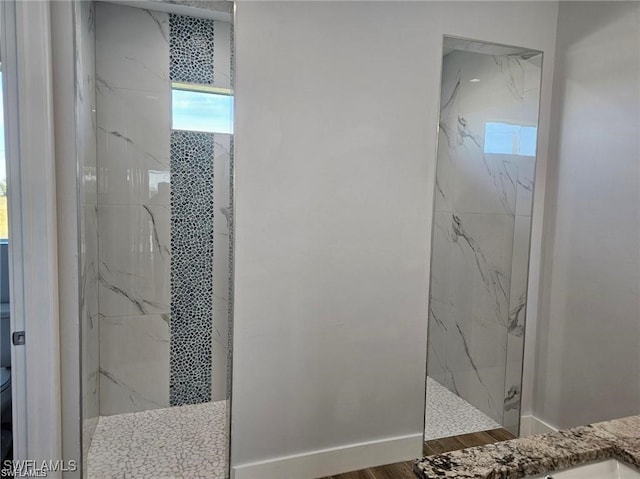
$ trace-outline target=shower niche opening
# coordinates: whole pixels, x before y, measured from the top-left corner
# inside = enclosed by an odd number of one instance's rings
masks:
[[[542,56],[540,51],[444,36],[433,224],[429,304],[425,440],[429,440],[500,428],[517,437],[519,431],[521,390],[529,252],[534,183]]]

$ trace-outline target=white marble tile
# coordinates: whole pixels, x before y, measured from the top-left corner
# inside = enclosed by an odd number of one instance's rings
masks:
[[[523,98],[522,102],[518,106],[520,112],[517,118],[519,124],[536,127],[538,123],[538,115],[540,92],[539,88],[533,88],[524,92]]]
[[[522,385],[521,385],[523,345],[523,338],[509,335],[508,341],[505,376],[503,424],[503,427],[513,434],[518,435],[518,430],[521,413],[521,395]]]
[[[450,294],[451,274],[451,230],[452,214],[447,212],[436,212],[434,216],[434,225],[432,245],[433,251],[431,262],[431,275],[429,305],[429,324],[427,341],[428,345],[427,371],[430,376],[444,384],[446,380],[446,333],[452,322]]]
[[[224,400],[227,396],[229,349],[229,327],[228,323],[229,307],[229,256],[230,250],[229,221],[231,212],[230,207],[230,145],[231,135],[221,134],[214,134],[214,237],[213,292],[212,369],[212,400]],[[216,21],[216,39],[219,32],[219,25]],[[222,79],[216,75],[216,82]],[[219,52],[216,47],[216,59]]]
[[[227,384],[229,344],[229,291],[229,238],[228,234],[214,233],[213,288],[212,354],[212,400],[221,400],[227,397]]]
[[[455,319],[447,330],[447,364],[454,373],[464,370],[468,370],[471,362],[474,369],[491,368],[501,368],[504,375],[504,369],[506,350],[507,332],[504,326],[472,317],[465,317],[453,308],[453,315]]]
[[[221,400],[227,398],[227,383],[229,346],[228,339],[229,332],[228,327],[228,300],[219,298],[214,295],[213,302],[213,312],[212,351],[212,372],[211,397],[213,401]]]
[[[526,61],[517,56],[512,56],[507,55],[503,56],[493,56],[494,61],[499,67],[504,86],[499,89],[500,90],[506,88],[511,94],[513,99],[517,100],[523,97],[525,89],[525,71]],[[506,102],[507,95],[502,95]]]
[[[453,203],[455,190],[456,168],[455,158],[456,143],[457,116],[447,119],[441,119],[439,126],[437,150],[436,178],[435,203],[434,207],[436,212],[446,211],[450,212],[453,211]]]
[[[214,231],[217,233],[228,234],[229,230],[230,206],[231,202],[230,195],[230,178],[231,170],[230,163],[231,135],[223,134],[214,134]]]
[[[77,149],[79,157],[79,170],[81,174],[81,188],[84,204],[97,204],[97,198],[96,120],[95,75],[95,47],[93,40],[94,26],[93,22],[94,8],[93,4],[83,5],[77,10],[77,21],[83,23],[78,34],[80,38],[76,41],[82,45],[76,45],[76,69],[77,73],[76,100],[76,116],[79,129],[77,133]]]
[[[214,233],[214,247],[213,270],[213,294],[219,298],[228,299],[229,281],[229,263],[228,259],[229,255],[229,236],[221,233]]]
[[[506,215],[470,214],[457,214],[452,218],[454,232],[452,253],[450,301],[454,306],[454,313],[466,318],[473,318],[472,323],[480,322],[506,326],[508,319],[508,300],[513,242],[514,218]]]
[[[100,411],[99,352],[99,335],[97,277],[97,265],[95,260],[86,266],[84,276],[87,280],[83,279],[84,289],[84,301],[81,308],[81,319],[82,323],[81,330],[81,386],[83,425],[83,443],[86,451],[92,438]]]
[[[493,326],[465,328],[456,323],[453,329],[447,337],[447,380],[452,383],[454,391],[467,401],[498,422],[502,420],[504,409],[503,405],[504,400],[506,352],[504,346],[506,342],[506,334],[503,329]]]
[[[540,86],[541,76],[541,69],[543,57],[542,53],[535,56],[524,61],[525,74],[524,79],[524,91],[539,90]]]
[[[483,111],[489,109],[502,109],[522,100],[524,92],[524,62],[514,57],[501,57],[489,55],[481,55],[465,52],[454,52],[461,65],[460,115],[465,116],[471,113]],[[479,79],[479,82],[471,82],[472,79]]]
[[[516,216],[514,225],[513,246],[511,269],[511,276],[509,298],[509,333],[522,337],[524,333],[526,299],[528,275],[530,238],[531,230],[531,216]]]
[[[100,168],[98,192],[100,204],[145,204],[150,203],[170,205],[169,185],[170,165],[170,90],[168,82],[164,92],[107,88],[98,84],[97,92],[98,120],[97,146]]]
[[[463,126],[459,126],[459,136],[461,129],[465,131],[464,135],[474,135],[465,137],[462,145],[458,146],[454,152],[456,167],[454,206],[454,211],[470,213],[514,214],[516,197],[517,175],[517,166],[513,163],[513,155],[496,155],[483,153],[482,147],[484,139],[484,123],[477,131],[473,131],[473,124],[477,124],[471,116],[459,121],[466,122]]]
[[[504,374],[508,313],[508,298],[511,269],[511,258],[513,231],[513,218],[507,215],[459,214],[454,224],[454,243],[452,249],[451,285],[450,289],[451,315],[447,335],[447,366],[453,376],[447,386],[455,385],[456,391],[466,400],[495,419],[501,418],[504,387]]]
[[[493,368],[480,368],[476,371],[471,368],[467,368],[462,371],[455,371],[455,378],[458,394],[466,401],[478,409],[498,423],[502,423],[504,410],[503,405],[504,375],[504,366]]]
[[[505,429],[515,435],[519,434],[518,430],[521,413],[522,370],[523,360],[524,336],[520,335],[509,333],[507,339],[507,350],[505,370],[504,403],[503,424]]]
[[[535,176],[535,167],[536,157],[518,156],[516,160],[518,167],[518,173],[516,201],[515,214],[522,216],[531,216],[533,205],[533,191]]]
[[[169,406],[169,315],[152,315],[114,318],[105,317],[100,320],[100,407],[101,415],[110,415]]]
[[[213,308],[212,353],[212,400],[221,400],[227,397],[229,338],[230,333],[228,324],[229,310],[229,270],[228,266],[229,244],[229,235],[216,233],[214,237],[214,260],[213,283],[213,293],[212,304]]]
[[[518,434],[518,429],[520,414],[520,407],[524,338],[524,334],[528,272],[529,248],[530,242],[531,220],[530,216],[515,216],[514,241],[510,290],[510,312],[507,342],[507,350],[505,370],[504,415],[504,427],[514,434]]]
[[[98,84],[110,88],[119,88],[160,92],[166,92],[166,86],[169,80],[169,17],[166,13],[98,2],[96,6],[96,67]]]
[[[89,452],[88,479],[120,479],[125,478],[148,479],[176,479],[180,478],[199,479],[223,479],[228,477],[228,443],[229,439],[227,415],[229,409],[225,400],[194,405],[166,408],[106,417],[101,417]]]
[[[227,316],[222,316],[223,311],[228,311],[229,281],[229,254],[230,250],[229,225],[231,212],[230,183],[230,176],[231,172],[230,161],[231,135],[225,134],[214,134],[214,228],[213,303],[214,312],[219,310],[220,314],[214,314],[214,326],[220,331],[227,331]],[[221,366],[214,361],[214,375],[216,370],[221,371]],[[226,348],[227,338],[219,337],[220,344],[224,343]],[[214,347],[221,357],[227,352],[220,351],[214,343]],[[222,382],[222,378],[218,377],[218,382]],[[214,330],[214,342],[216,337]],[[226,364],[226,360],[221,364]]]
[[[213,59],[213,84],[218,87],[225,88],[232,88],[231,61],[232,57],[231,52],[232,33],[231,35],[232,26],[230,22],[214,21],[214,31],[215,47]]]
[[[520,435],[520,413],[519,409],[517,410],[513,410],[505,411],[503,418],[501,427],[503,428],[518,438]]]
[[[97,182],[97,166],[95,162],[95,155],[93,155],[93,165],[86,163],[81,169],[83,188],[83,195],[85,204],[90,205],[97,205],[97,191],[98,187]],[[88,148],[92,147],[94,152],[96,148],[95,142]]]
[[[517,58],[506,58],[462,52],[454,52],[446,57],[445,68],[460,71],[459,112],[457,134],[458,147],[455,155],[457,168],[455,210],[465,212],[503,213],[514,214],[517,182],[517,160],[510,155],[484,155],[484,138],[486,121],[532,126],[537,124],[538,90],[524,91],[525,61]],[[471,79],[481,80],[472,83]]]
[[[447,56],[443,61],[443,65],[441,81],[440,119],[441,120],[453,119],[455,121],[459,114],[460,87],[462,68],[463,65]]]
[[[97,416],[99,412],[99,383],[98,379],[99,361],[99,347],[98,272],[98,227],[96,206],[90,204],[81,206],[81,212],[83,219],[81,230],[83,250],[82,257],[81,296],[82,370],[83,383],[82,388],[84,416],[88,418]]]
[[[147,205],[139,206],[100,205],[98,211],[99,223],[100,265],[99,269],[100,277],[99,298],[101,315],[111,317],[166,313],[170,312],[170,211],[168,206]]]
[[[427,361],[427,373],[436,380],[444,384],[446,381],[447,364],[446,366],[446,335],[447,331],[444,327],[442,321],[436,321],[433,316],[438,317],[438,308],[434,305],[432,300],[430,305],[428,334]]]

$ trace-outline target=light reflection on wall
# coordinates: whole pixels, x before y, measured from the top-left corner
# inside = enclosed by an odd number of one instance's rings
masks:
[[[536,156],[537,127],[497,122],[485,122],[484,153],[495,154],[514,154],[522,156]]]

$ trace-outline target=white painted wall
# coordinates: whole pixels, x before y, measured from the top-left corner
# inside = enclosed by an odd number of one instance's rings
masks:
[[[557,9],[556,2],[299,2],[247,2],[236,4],[236,125],[235,148],[236,221],[233,408],[232,415],[232,467],[236,478],[304,478],[416,457],[421,454],[424,397],[429,253],[443,34],[529,47],[545,51],[542,88],[540,151],[547,152],[548,124]],[[533,224],[534,257],[539,258],[540,216],[544,182],[539,180]],[[347,461],[338,461],[339,449],[357,445]],[[537,179],[545,176],[546,158],[540,155]]]
[[[5,126],[8,182],[11,192],[9,196],[9,220],[10,242],[9,257],[11,328],[15,331],[25,330],[26,346],[12,347],[13,460],[33,460],[37,462],[62,457],[60,346],[60,322],[58,270],[56,169],[53,118],[51,13],[49,4],[44,2],[3,2],[0,8],[0,19],[2,40],[3,82],[5,97]],[[51,471],[51,478],[60,478],[60,471]]]
[[[640,143],[640,2],[567,2],[561,4],[559,13],[557,54],[551,153],[556,181],[550,192],[547,242],[549,247],[543,280],[542,313],[538,328],[537,370],[535,388],[534,414],[545,422],[561,428],[640,413]]]

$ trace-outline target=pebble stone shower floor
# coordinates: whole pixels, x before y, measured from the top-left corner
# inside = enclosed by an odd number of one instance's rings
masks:
[[[202,404],[156,409],[139,412],[100,417],[89,451],[88,460],[88,479],[177,479],[181,478],[198,479],[222,479],[226,477],[228,456],[227,451],[228,434],[226,430],[227,414],[227,401],[217,401]],[[500,428],[499,424],[431,378],[427,378],[427,395],[425,440],[454,436],[462,434]]]
[[[501,425],[457,395],[431,378],[427,376],[427,397],[425,429],[425,441],[464,434],[501,428]]]
[[[222,479],[226,478],[228,455],[228,435],[226,430],[227,414],[226,400],[207,403],[150,410],[139,412],[100,417],[88,454],[88,479],[175,479],[179,478],[200,479]]]

